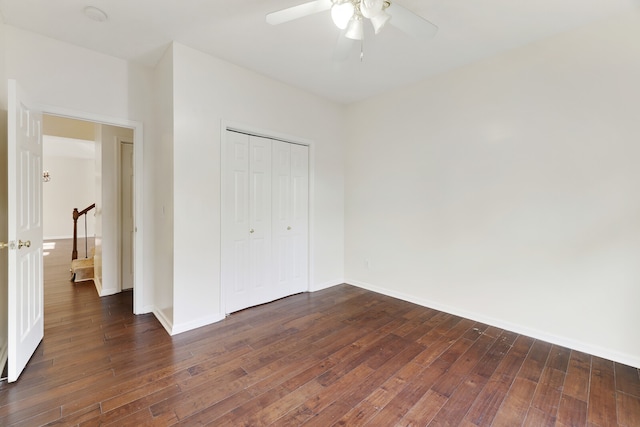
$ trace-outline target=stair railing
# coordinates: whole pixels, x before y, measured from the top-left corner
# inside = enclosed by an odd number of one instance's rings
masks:
[[[73,241],[72,260],[78,259],[77,242],[77,222],[80,217],[84,215],[85,217],[85,257],[88,257],[88,243],[86,215],[88,212],[95,208],[95,203],[80,211],[76,208],[74,208],[73,213]]]

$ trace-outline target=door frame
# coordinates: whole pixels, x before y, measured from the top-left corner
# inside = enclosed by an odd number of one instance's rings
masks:
[[[312,140],[263,129],[253,126],[228,120],[222,119],[220,129],[220,221],[220,246],[221,262],[223,262],[225,241],[223,239],[224,234],[223,223],[222,189],[226,182],[226,164],[225,160],[227,155],[227,131],[233,131],[243,133],[254,136],[267,138],[282,141],[288,143],[307,146],[309,149],[309,179],[308,184],[309,188],[308,209],[308,256],[307,263],[308,267],[307,290],[308,292],[314,289],[313,279],[314,275],[314,214],[315,195],[314,191],[315,183],[315,144]],[[226,302],[225,287],[223,281],[222,268],[219,269],[220,274],[219,278],[220,282],[220,313],[225,315],[229,314],[226,307]]]
[[[118,259],[120,260],[119,273],[120,281],[118,289],[122,292],[123,288],[123,268],[124,264],[123,259],[123,255],[124,251],[122,239],[123,217],[123,203],[122,199],[123,193],[123,171],[122,166],[123,160],[122,156],[123,144],[131,145],[134,151],[133,156],[133,160],[135,163],[135,145],[133,141],[128,138],[117,137],[117,168],[119,200],[118,215],[118,226],[120,243],[117,245],[119,254]],[[136,220],[134,207],[132,206],[133,211],[132,213],[134,225],[134,230],[135,228]],[[132,197],[135,204],[135,191]],[[135,182],[135,166],[134,168],[134,184]],[[135,268],[134,270],[134,283],[135,281]],[[134,254],[132,252],[131,257],[133,258]],[[134,243],[134,249],[135,247],[135,241]]]
[[[144,194],[144,145],[143,122],[108,116],[70,109],[62,107],[49,105],[40,105],[39,109],[44,114],[94,122],[100,124],[132,129],[133,133],[134,157],[134,194],[140,195]],[[144,247],[144,207],[142,197],[136,197],[133,204],[134,214],[134,245],[133,262],[134,266],[133,309],[133,314],[143,314],[151,311],[144,304],[146,292],[143,273]],[[120,225],[118,220],[118,231],[120,231]]]

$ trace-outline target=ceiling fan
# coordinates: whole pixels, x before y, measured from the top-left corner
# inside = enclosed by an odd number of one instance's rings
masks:
[[[429,38],[435,36],[438,27],[422,17],[390,0],[315,0],[271,13],[266,16],[266,22],[272,25],[277,25],[320,12],[331,10],[331,15],[334,23],[342,32],[335,55],[336,59],[345,59],[349,52],[353,41],[362,41],[364,37],[364,21],[369,20],[373,27],[375,35],[379,33],[387,23],[396,27],[407,34],[419,38]]]

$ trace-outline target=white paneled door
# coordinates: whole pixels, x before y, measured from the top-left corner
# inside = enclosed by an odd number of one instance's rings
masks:
[[[284,297],[307,289],[308,237],[308,148],[269,139],[231,131],[227,132],[223,155],[222,180],[222,283],[225,311],[229,313]],[[298,188],[299,195],[294,194],[293,188]]]
[[[273,279],[280,294],[279,297],[305,291],[308,285],[308,147],[279,141],[273,141],[273,262],[274,270]]]
[[[8,216],[8,258],[9,262],[8,277],[8,382],[16,381],[42,339],[44,318],[42,244],[42,155],[41,114],[29,108],[25,95],[14,80],[10,80],[8,87]]]

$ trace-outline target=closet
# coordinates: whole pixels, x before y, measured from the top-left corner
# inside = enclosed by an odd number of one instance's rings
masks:
[[[308,215],[309,159],[307,146],[227,130],[222,153],[222,258],[221,273],[222,295],[225,312],[229,313],[308,290]]]

